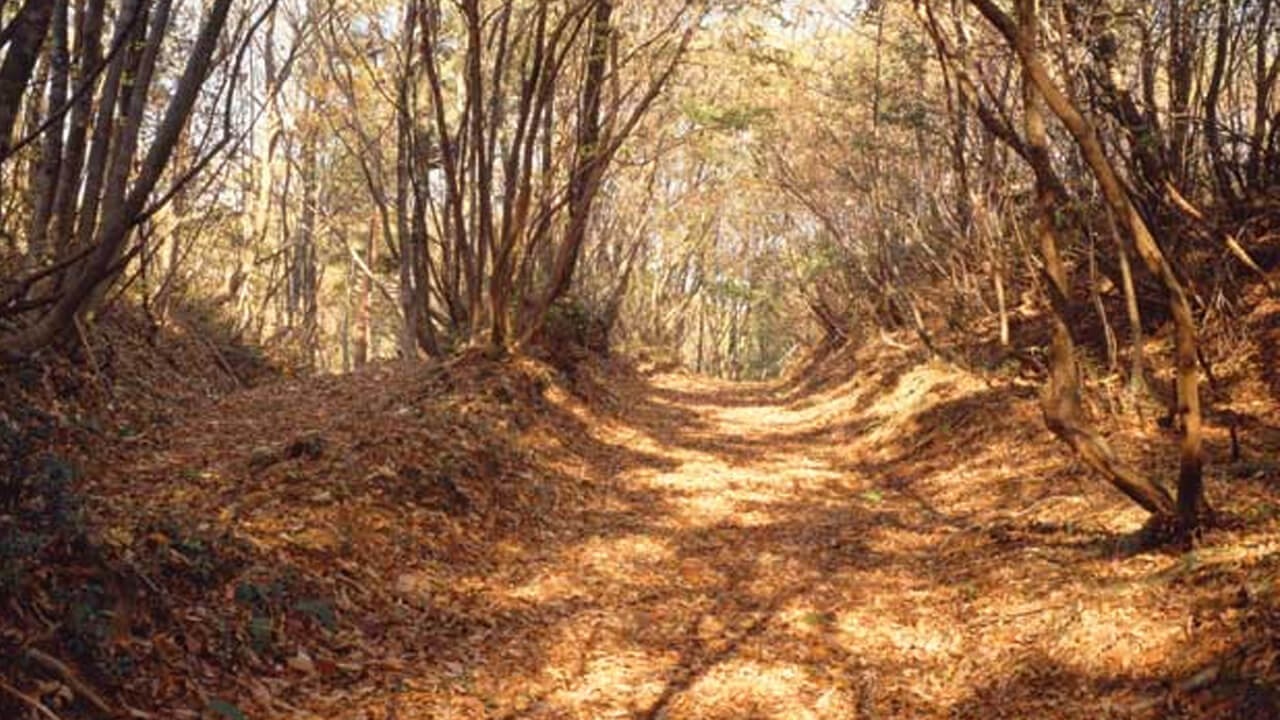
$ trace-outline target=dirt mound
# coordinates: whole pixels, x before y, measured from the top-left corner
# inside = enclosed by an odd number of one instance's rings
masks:
[[[937,545],[922,558],[936,587],[916,585],[915,602],[949,618],[952,610],[929,600],[940,587],[960,591],[966,611],[952,618],[962,630],[941,631],[937,641],[966,647],[936,669],[952,678],[970,673],[958,698],[945,680],[933,687],[934,706],[913,706],[910,715],[964,717],[1273,717],[1280,709],[1280,665],[1275,660],[1280,641],[1280,564],[1276,554],[1280,437],[1280,394],[1264,385],[1273,349],[1262,344],[1221,363],[1208,430],[1210,496],[1229,520],[1192,553],[1138,552],[1142,514],[1085,469],[1042,427],[1035,381],[1018,373],[978,374],[939,360],[927,361],[890,343],[832,350],[785,384],[791,405],[851,447],[844,468],[872,483],[862,496],[880,508],[900,500],[916,507],[916,518],[897,526],[903,539],[935,533]],[[1110,415],[1104,405],[1094,402],[1094,419],[1129,463],[1170,486],[1175,472],[1174,437],[1156,425]],[[1247,322],[1274,323],[1268,303],[1257,303]],[[1234,458],[1230,429],[1235,426],[1243,453]],[[919,696],[919,683],[899,688],[901,696]]]
[[[91,693],[66,692],[64,700],[93,705],[93,696],[120,697],[125,708],[203,708],[237,718],[235,707],[289,708],[289,699],[325,685],[340,708],[342,690],[493,620],[479,606],[474,587],[488,571],[504,537],[552,532],[552,522],[591,492],[580,469],[582,421],[571,413],[587,395],[602,409],[610,405],[602,364],[583,368],[576,386],[564,385],[555,371],[533,361],[490,362],[471,356],[438,365],[377,364],[350,376],[283,380],[236,393],[187,413],[164,415],[111,448],[96,448],[93,467],[63,467],[56,488],[40,488],[34,505],[20,513],[7,540],[13,584],[0,588],[8,605],[0,652],[35,677],[49,677],[31,657],[57,657]],[[551,442],[531,443],[524,436],[536,425]],[[36,632],[43,618],[55,621],[51,632]],[[19,549],[32,552],[19,566]]]
[[[134,669],[124,657],[117,658],[110,649],[113,637],[130,629],[119,603],[127,601],[121,586],[136,580],[131,559],[113,552],[93,524],[82,483],[136,448],[143,447],[184,413],[277,374],[256,351],[223,332],[214,318],[185,306],[177,306],[163,329],[137,308],[121,304],[76,334],[60,352],[45,352],[0,371],[0,603],[5,609],[0,627],[0,663],[30,676],[47,678],[90,707],[103,702],[74,668],[87,668],[91,673],[128,677]],[[0,693],[0,715],[18,717],[32,709],[21,691]]]
[[[0,369],[0,498],[0,510],[16,510],[25,485],[43,483],[93,459],[107,458],[118,445],[134,442],[146,428],[162,426],[183,410],[198,406],[259,381],[275,378],[276,373],[254,348],[241,344],[221,330],[215,319],[183,306],[174,309],[170,323],[162,329],[136,307],[118,306],[90,327],[82,327],[60,352],[45,352]]]

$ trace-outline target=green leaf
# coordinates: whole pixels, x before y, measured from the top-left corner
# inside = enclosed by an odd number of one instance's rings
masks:
[[[873,504],[883,502],[884,498],[882,493],[876,490],[869,490],[861,494],[862,499]]]
[[[263,594],[256,584],[249,582],[241,582],[236,586],[234,596],[236,601],[242,604],[248,605],[252,605],[263,598]]]
[[[248,717],[237,707],[233,704],[220,698],[211,698],[208,704],[208,710],[228,720],[248,720]]]
[[[306,615],[324,627],[328,630],[334,630],[337,624],[335,611],[332,603],[323,599],[307,599],[298,602],[295,606],[296,610]]]
[[[262,615],[255,615],[250,619],[249,626],[249,632],[251,641],[255,651],[260,653],[264,652],[271,646],[274,634],[270,618]]]

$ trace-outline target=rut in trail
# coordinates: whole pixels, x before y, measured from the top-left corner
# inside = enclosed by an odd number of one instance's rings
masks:
[[[1194,675],[1238,640],[1237,626],[1203,610],[1235,590],[1210,581],[1223,560],[1246,564],[1275,553],[1276,533],[1240,536],[1230,558],[1207,546],[1195,568],[1176,556],[1121,554],[1124,533],[1142,524],[1142,515],[1065,460],[1040,424],[1032,391],[1014,384],[994,385],[957,370],[882,352],[873,370],[816,391],[783,384],[730,384],[682,374],[643,377],[620,370],[604,378],[612,403],[584,403],[550,382],[531,398],[501,370],[479,370],[461,380],[425,370],[402,378],[397,370],[243,393],[187,421],[167,447],[151,449],[123,466],[140,506],[182,508],[248,542],[255,560],[225,579],[215,599],[297,565],[310,591],[335,600],[336,627],[307,633],[286,610],[277,647],[213,679],[207,693],[229,698],[250,717],[390,718],[585,718],[1142,717],[1168,707],[1167,681]],[[259,445],[284,448],[298,434],[321,439],[320,460],[284,458],[262,471]],[[448,484],[430,468],[405,473],[405,458],[441,454],[462,468]],[[503,435],[476,396],[493,396],[495,407],[531,403]],[[435,445],[396,428],[420,417],[425,427],[442,417],[454,417]],[[414,405],[411,388],[445,398],[436,405]],[[203,461],[205,468],[176,483],[161,480]],[[507,478],[488,487],[467,479],[497,472]],[[379,416],[399,422],[371,432]],[[509,469],[503,453],[525,459]]]

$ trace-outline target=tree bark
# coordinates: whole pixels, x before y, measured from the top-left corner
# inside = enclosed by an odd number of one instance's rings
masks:
[[[12,29],[4,60],[0,67],[0,163],[7,156],[12,138],[12,132],[22,105],[21,101],[26,91],[54,15],[55,3],[48,0],[28,0],[21,8],[12,23]]]
[[[198,98],[227,19],[232,0],[212,0],[181,77],[175,86],[165,113],[156,130],[148,152],[140,165],[138,174],[122,204],[105,212],[95,248],[84,265],[49,311],[32,325],[0,336],[0,348],[6,356],[23,356],[40,349],[54,341],[70,328],[77,313],[83,310],[96,288],[118,270],[113,264],[138,219],[146,208],[152,192],[166,169],[175,147]]]
[[[1136,251],[1148,269],[1164,285],[1175,330],[1176,378],[1178,408],[1183,430],[1180,452],[1177,512],[1181,531],[1187,535],[1195,530],[1204,504],[1202,474],[1203,463],[1202,426],[1196,346],[1196,324],[1184,287],[1121,183],[1092,125],[1054,83],[1035,51],[1035,45],[992,0],[970,0],[1011,45],[1021,60],[1024,70],[1050,108],[1075,140],[1110,206],[1130,232]]]
[[[28,233],[28,245],[26,263],[29,268],[39,267],[49,256],[48,230],[63,164],[63,132],[61,118],[46,130],[33,189],[32,218]],[[68,92],[69,70],[69,0],[54,0],[52,27],[53,44],[49,57],[50,70],[47,106],[50,112],[56,112],[65,104]]]

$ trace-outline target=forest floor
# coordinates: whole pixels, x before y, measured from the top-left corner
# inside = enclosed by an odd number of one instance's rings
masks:
[[[69,616],[40,637],[21,624],[0,635],[44,650],[29,675],[8,678],[0,706],[35,717],[93,717],[95,704],[121,717],[397,719],[440,718],[1277,717],[1280,668],[1280,422],[1273,394],[1256,388],[1242,430],[1243,460],[1225,462],[1225,433],[1211,432],[1210,495],[1231,522],[1208,533],[1194,552],[1139,549],[1134,541],[1144,516],[1076,463],[1043,429],[1031,383],[977,375],[878,345],[826,361],[827,381],[732,384],[680,373],[642,374],[620,364],[593,364],[568,383],[537,362],[463,359],[445,366],[380,365],[346,377],[283,380],[240,392],[123,438],[83,481],[87,522],[101,542],[95,561],[48,574],[40,590],[9,605],[21,616]],[[1112,436],[1132,462],[1169,477],[1175,438],[1127,425]]]

